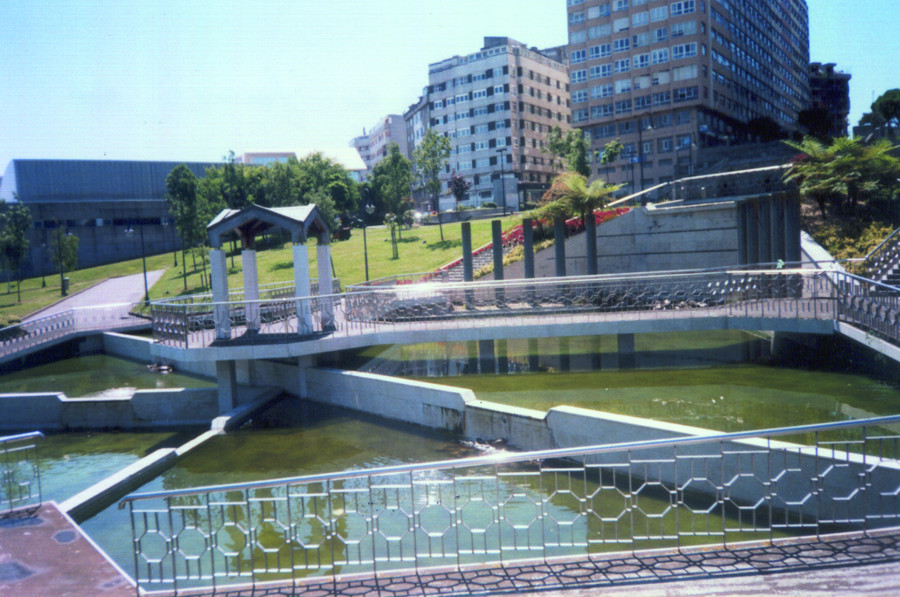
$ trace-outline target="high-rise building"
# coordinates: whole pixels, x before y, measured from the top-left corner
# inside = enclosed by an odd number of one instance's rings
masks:
[[[543,152],[546,136],[554,125],[569,128],[570,115],[568,73],[565,61],[565,48],[537,50],[507,37],[486,37],[480,51],[464,56],[455,56],[429,65],[429,83],[426,91],[428,126],[450,139],[452,151],[443,179],[446,194],[446,182],[455,170],[472,184],[466,202],[476,206],[488,201],[514,208],[522,202],[537,200],[548,186],[554,173],[551,157]],[[441,209],[453,206],[453,199],[445,194]]]
[[[589,133],[593,149],[602,152],[605,145],[619,137],[625,149],[612,164],[594,163],[594,173],[635,191],[694,172],[697,154],[713,147],[758,141],[796,130],[798,113],[809,106],[809,59],[808,8],[804,0],[568,0],[569,57],[573,124]]]
[[[396,143],[404,156],[408,155],[407,146],[406,125],[403,117],[399,115],[387,115],[366,133],[351,140],[350,146],[356,148],[367,169],[367,177],[371,172],[372,168],[388,154],[388,148],[391,143]]]
[[[812,62],[809,69],[811,108],[827,116],[831,126],[828,134],[833,137],[847,136],[848,118],[850,110],[849,83],[851,75],[840,71],[836,71],[834,62],[825,64]]]

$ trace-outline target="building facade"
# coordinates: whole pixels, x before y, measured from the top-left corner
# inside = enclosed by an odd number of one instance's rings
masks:
[[[825,64],[814,62],[810,64],[809,71],[811,108],[827,116],[831,124],[829,135],[833,137],[846,137],[849,123],[848,119],[850,110],[849,83],[852,75],[835,70],[835,63],[829,63]]]
[[[447,191],[446,183],[454,171],[465,178],[472,184],[464,203],[474,206],[489,201],[515,209],[524,201],[537,201],[548,186],[555,172],[551,158],[544,150],[545,140],[552,127],[568,128],[571,120],[568,77],[564,47],[541,51],[506,37],[485,37],[482,50],[465,56],[455,56],[429,65],[429,83],[424,97],[427,103],[428,126],[451,141],[451,156],[442,178],[444,185],[440,206],[429,206],[435,210],[455,207],[455,200]]]
[[[804,0],[568,0],[569,58],[573,125],[589,133],[593,149],[601,153],[607,143],[619,138],[625,149],[613,163],[602,164],[598,154],[593,174],[626,185],[626,191],[637,191],[670,179],[694,174],[698,153],[712,148],[762,140],[798,130],[797,115],[809,106],[809,57],[808,8]]]
[[[388,148],[391,143],[396,143],[404,156],[408,156],[406,123],[402,115],[387,115],[366,133],[353,139],[350,145],[356,149],[366,166],[366,177],[371,174],[372,168],[388,154]]]

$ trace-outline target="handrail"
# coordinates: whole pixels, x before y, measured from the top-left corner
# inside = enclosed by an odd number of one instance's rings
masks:
[[[30,432],[0,437],[0,444],[17,441],[27,440],[28,439],[43,438],[44,434],[39,431]]]
[[[26,442],[45,438],[40,430],[12,435],[0,437],[0,505],[5,505],[6,514],[22,508],[36,509],[42,502],[42,494],[40,478],[40,473],[35,444],[27,444]]]
[[[559,459],[677,446],[684,446],[715,442],[727,442],[758,438],[817,433],[864,426],[882,426],[900,422],[900,415],[879,417],[736,432],[704,434],[695,436],[657,439],[588,446],[518,452],[502,452],[466,458],[420,463],[414,463],[382,467],[350,470],[340,472],[298,476],[269,480],[140,493],[127,496],[119,503],[119,509],[123,509],[130,502],[153,499],[182,497],[208,493],[254,489],[261,489],[292,484],[301,484],[343,480],[364,477],[485,466],[494,466],[540,460]]]

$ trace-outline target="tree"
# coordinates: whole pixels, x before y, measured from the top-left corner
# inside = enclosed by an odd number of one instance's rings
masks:
[[[180,164],[173,169],[166,178],[166,193],[165,197],[169,210],[173,217],[182,242],[182,262],[183,268],[184,290],[187,291],[187,265],[185,261],[185,250],[194,248],[200,241],[201,234],[205,231],[205,222],[201,222],[201,215],[205,211],[201,206],[202,197],[198,192],[198,181],[193,172],[184,164]]]
[[[454,170],[451,174],[451,176],[448,182],[448,188],[455,198],[457,205],[464,199],[466,194],[472,185],[466,178],[460,175]]]
[[[441,191],[441,182],[439,176],[441,172],[445,167],[450,155],[451,144],[449,140],[429,127],[422,141],[413,153],[413,159],[417,175],[423,187],[432,198],[432,208],[438,212],[438,218],[441,240],[444,240],[440,207],[438,198]]]
[[[814,200],[818,205],[823,218],[827,217],[826,206],[835,215],[850,215],[863,203],[872,212],[890,210],[896,181],[900,175],[900,161],[891,154],[895,148],[886,138],[867,145],[857,140],[839,137],[830,144],[826,144],[812,137],[807,137],[800,143],[786,142],[802,153],[793,160],[785,176],[785,180],[797,182],[801,197]]]
[[[65,272],[74,270],[77,265],[79,241],[78,237],[67,232],[66,227],[58,222],[50,237],[50,253],[51,261],[58,270],[60,274],[61,292],[62,297],[66,295]]]
[[[402,155],[396,143],[391,143],[388,148],[388,155],[374,166],[372,173],[373,183],[382,200],[385,210],[398,216],[402,214],[404,199],[409,196],[411,185],[413,181],[412,164],[406,157]]]
[[[605,166],[607,171],[607,181],[609,178],[609,165],[617,159],[625,148],[618,137],[614,140],[606,143],[600,157],[601,164]]]
[[[891,89],[879,96],[872,105],[872,112],[883,122],[887,129],[887,133],[892,139],[894,136],[894,129],[900,126],[900,89]]]
[[[590,161],[590,140],[586,137],[581,129],[570,129],[564,133],[559,126],[554,126],[549,133],[547,149],[551,153],[556,156],[564,163],[567,170],[587,177],[591,176]]]
[[[604,207],[608,199],[622,185],[613,185],[601,180],[596,180],[588,185],[587,177],[574,172],[566,172],[556,178],[553,186],[557,186],[558,200],[568,207],[571,211],[580,215],[585,228],[585,233],[587,264],[587,274],[592,275],[597,274],[596,243],[596,220],[594,214],[595,210]]]
[[[27,234],[31,227],[32,221],[30,210],[23,203],[15,203],[0,213],[0,245],[2,245],[3,257],[5,264],[15,275],[17,282],[17,301],[21,304],[21,269],[28,254],[29,242]],[[0,210],[4,202],[0,201]]]

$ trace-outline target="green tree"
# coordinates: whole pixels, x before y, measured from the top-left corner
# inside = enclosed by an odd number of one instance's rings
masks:
[[[559,126],[554,126],[549,133],[548,139],[547,150],[562,161],[568,171],[575,172],[589,178],[591,174],[589,155],[591,155],[590,146],[590,141],[584,134],[582,130],[577,128],[568,130],[564,133]]]
[[[402,215],[404,199],[409,196],[413,180],[412,165],[409,159],[402,155],[396,143],[391,143],[388,148],[388,154],[373,167],[372,174],[373,184],[382,200],[385,210],[396,215]]]
[[[31,213],[27,206],[18,202],[3,209],[4,202],[0,202],[0,245],[2,245],[3,257],[5,264],[15,276],[17,281],[17,301],[21,304],[21,269],[28,255],[29,242],[27,234],[31,227],[32,223]]]
[[[596,180],[588,185],[588,178],[576,172],[566,172],[556,177],[551,188],[555,187],[557,201],[567,207],[568,212],[580,215],[585,228],[585,233],[587,264],[587,274],[592,275],[597,273],[596,244],[596,222],[594,211],[605,206],[609,198],[622,185],[613,185],[601,180]]]
[[[872,105],[872,113],[875,114],[887,129],[887,135],[893,138],[895,135],[895,129],[900,126],[900,89],[891,89],[879,96]]]
[[[69,233],[64,225],[57,223],[50,236],[50,257],[53,264],[59,271],[60,275],[61,291],[62,296],[67,295],[66,286],[64,282],[65,272],[70,272],[74,270],[77,265],[79,241],[78,237]]]
[[[601,164],[605,167],[607,175],[607,181],[609,178],[609,164],[613,163],[621,154],[624,148],[624,147],[619,138],[617,138],[612,141],[606,143],[600,157]]]
[[[800,143],[786,142],[802,153],[793,160],[785,176],[785,180],[797,182],[802,199],[815,200],[824,219],[829,211],[834,215],[854,215],[859,205],[864,205],[873,217],[892,211],[897,179],[900,175],[900,161],[890,153],[896,149],[888,140],[883,139],[867,145],[857,140],[843,137],[835,139],[831,144],[826,144],[812,137],[806,137]]]
[[[449,139],[429,128],[420,144],[413,152],[413,161],[417,175],[422,186],[432,198],[432,208],[438,212],[438,218],[441,240],[444,241],[441,213],[439,202],[439,197],[441,189],[440,173],[445,167],[449,158],[451,146]]]
[[[182,262],[183,268],[184,290],[187,291],[187,264],[185,260],[185,251],[189,249],[193,253],[193,248],[202,242],[201,237],[205,232],[205,225],[209,220],[201,220],[206,213],[203,204],[203,197],[198,191],[198,180],[192,171],[184,164],[180,164],[173,169],[166,178],[166,193],[165,197],[170,213],[173,217],[182,242]]]
[[[455,198],[457,205],[464,199],[466,194],[473,184],[455,171],[453,171],[448,182],[448,188]]]

